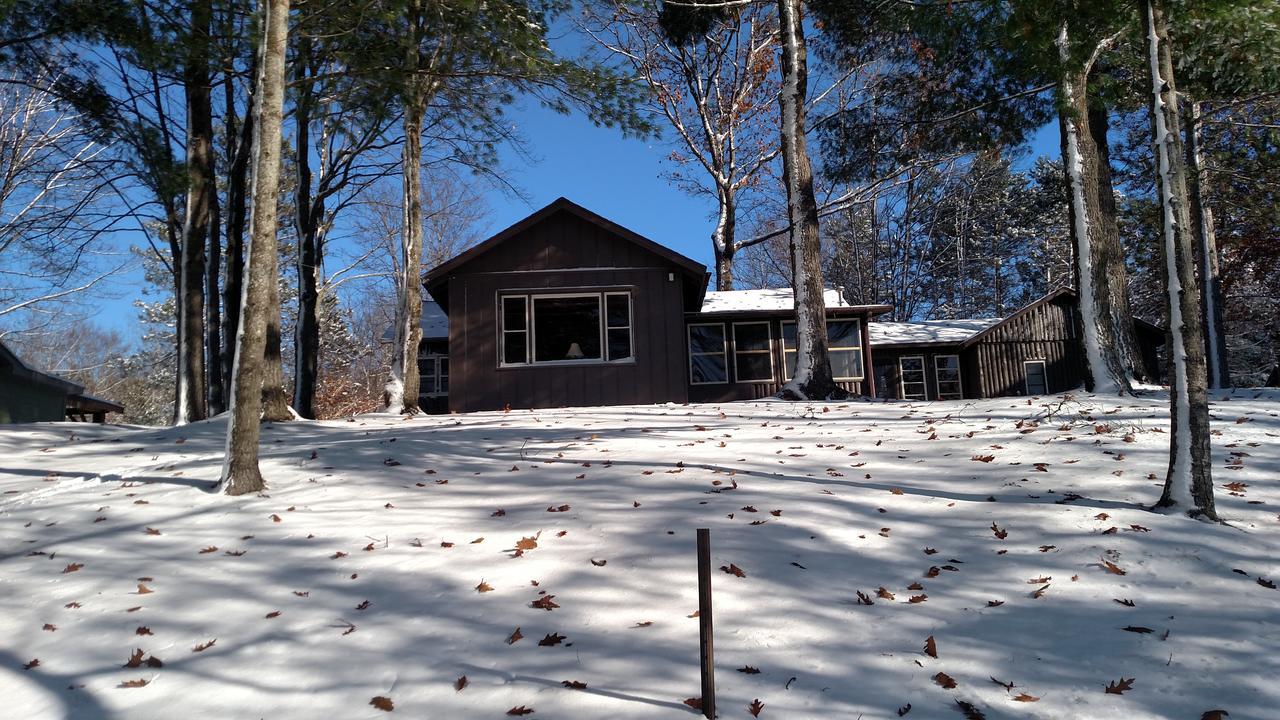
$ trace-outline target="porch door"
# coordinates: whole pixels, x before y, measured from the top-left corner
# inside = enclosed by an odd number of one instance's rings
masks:
[[[876,397],[884,399],[896,399],[898,395],[898,380],[894,361],[875,361],[873,365],[875,384]]]

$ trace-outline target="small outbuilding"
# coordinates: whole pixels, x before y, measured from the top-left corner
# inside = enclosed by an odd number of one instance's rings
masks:
[[[124,408],[119,404],[86,394],[82,385],[35,369],[27,365],[8,347],[0,340],[0,424],[59,421],[69,418],[104,423],[108,412],[123,412]]]

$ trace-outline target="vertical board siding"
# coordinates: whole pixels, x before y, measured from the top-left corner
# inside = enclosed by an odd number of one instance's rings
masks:
[[[1079,334],[1075,318],[1074,298],[1063,295],[1035,306],[995,327],[975,343],[981,388],[981,397],[1021,396],[1026,394],[1024,361],[1044,360],[1049,393],[1059,393],[1078,386],[1083,380]]]

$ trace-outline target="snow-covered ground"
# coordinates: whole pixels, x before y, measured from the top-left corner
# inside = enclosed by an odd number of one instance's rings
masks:
[[[522,707],[547,718],[692,717],[683,700],[699,694],[695,527],[711,527],[714,566],[737,566],[743,574],[714,573],[719,716],[750,717],[748,704],[759,698],[763,718],[960,718],[959,699],[991,718],[1193,718],[1222,709],[1234,720],[1280,715],[1280,592],[1267,586],[1280,579],[1280,392],[1247,390],[1214,400],[1214,476],[1223,527],[1143,510],[1158,497],[1167,461],[1167,397],[1006,399],[960,403],[739,404],[576,409],[273,425],[263,431],[268,496],[231,498],[215,494],[226,424],[214,421],[171,429],[54,424],[4,427],[0,437],[0,716],[27,718],[358,718],[391,714],[419,718],[498,718]]]

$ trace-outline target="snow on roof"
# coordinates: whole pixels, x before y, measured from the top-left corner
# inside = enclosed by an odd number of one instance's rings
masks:
[[[424,297],[422,302],[421,325],[423,339],[448,339],[448,318],[446,313],[442,310],[437,302],[429,297]],[[395,337],[395,327],[387,327],[382,336],[382,342],[393,342]]]
[[[706,313],[755,311],[779,311],[792,310],[794,306],[793,292],[791,288],[778,288],[729,291],[710,291],[706,293],[701,312]],[[844,299],[838,289],[824,289],[825,307],[830,308],[851,306]]]
[[[908,322],[871,322],[867,324],[871,345],[913,344],[920,343],[960,343],[1000,322],[1000,318],[979,318]]]

